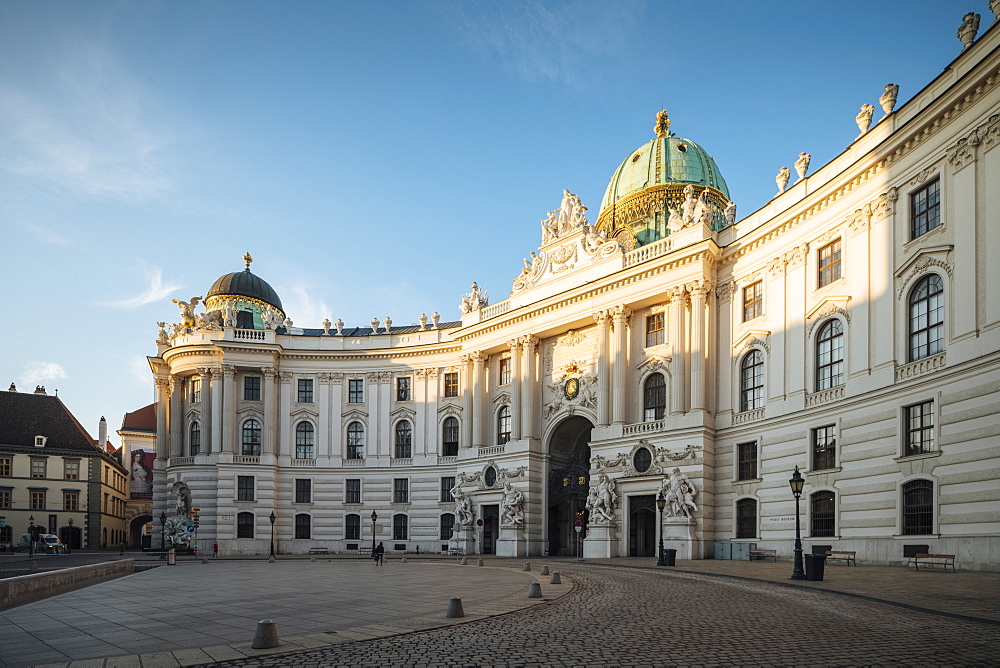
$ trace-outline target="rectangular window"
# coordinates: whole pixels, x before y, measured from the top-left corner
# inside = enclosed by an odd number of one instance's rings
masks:
[[[246,501],[254,501],[254,476],[237,476],[237,500]]]
[[[393,503],[409,503],[409,498],[408,485],[409,481],[408,479],[394,479],[393,484]]]
[[[249,401],[261,401],[261,378],[257,376],[246,376],[244,379],[244,400]]]
[[[348,403],[364,403],[364,379],[348,379]]]
[[[32,458],[31,461],[30,477],[34,479],[44,479],[46,476],[46,459],[40,458]]]
[[[313,379],[298,379],[297,384],[297,402],[302,403],[313,403]]]
[[[46,506],[46,491],[32,490],[30,493],[30,510],[44,510]]]
[[[747,322],[762,315],[762,282],[758,281],[746,286],[743,290],[743,321]]]
[[[200,379],[193,379],[191,382],[191,394],[190,398],[192,403],[200,403],[201,397],[201,390],[202,384]]]
[[[646,317],[646,337],[645,346],[648,347],[663,344],[665,340],[664,335],[664,313],[652,314]]]
[[[350,514],[345,517],[345,539],[350,540],[359,540],[361,533],[361,519],[360,515]]]
[[[446,398],[451,397],[458,397],[459,389],[459,374],[456,372],[449,372],[444,374],[444,395]]]
[[[940,179],[936,179],[919,190],[911,194],[910,198],[911,206],[911,239],[914,239],[937,227],[941,224],[940,217]]]
[[[0,508],[10,508],[12,500],[12,490],[8,489],[0,489]]]
[[[79,492],[73,491],[64,492],[64,501],[63,506],[65,511],[75,511],[79,510]]]
[[[295,539],[311,539],[311,517],[306,514],[297,514],[295,517]]]
[[[352,503],[356,504],[362,502],[361,487],[361,479],[345,479],[345,503]]]
[[[451,494],[451,491],[455,486],[456,477],[441,477],[440,496],[440,502],[451,502],[454,500]]]
[[[903,427],[904,435],[904,456],[912,456],[934,451],[934,401],[928,401],[904,408],[904,423]]]
[[[8,456],[0,456],[0,477],[10,477],[12,474],[12,457]]]
[[[508,385],[511,381],[511,358],[506,357],[499,360],[499,372],[498,385]]]
[[[295,503],[311,503],[311,479],[295,479]]]
[[[64,460],[64,477],[68,480],[79,480],[79,475],[80,464],[79,460]]]
[[[752,480],[758,478],[758,473],[757,442],[738,443],[737,448],[738,463],[737,468],[737,480]]]
[[[818,282],[818,287],[823,287],[841,279],[841,261],[842,257],[841,240],[838,239],[833,242],[819,249],[818,254],[819,265]]]
[[[812,470],[816,471],[820,470],[831,469],[836,466],[836,446],[835,425],[829,425],[812,430]]]
[[[411,401],[411,377],[399,377],[397,380],[397,401]]]

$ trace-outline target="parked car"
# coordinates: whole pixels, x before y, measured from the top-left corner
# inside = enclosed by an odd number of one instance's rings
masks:
[[[35,544],[35,551],[54,554],[63,554],[68,553],[66,545],[61,542],[56,534],[39,534]],[[15,551],[29,551],[29,544],[31,540],[30,534],[22,534]]]

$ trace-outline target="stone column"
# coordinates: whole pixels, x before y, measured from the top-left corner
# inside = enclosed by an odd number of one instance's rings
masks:
[[[632,314],[631,310],[624,306],[618,306],[612,309],[613,329],[615,337],[614,366],[613,370],[614,378],[614,398],[612,408],[612,420],[614,424],[624,424],[626,416],[626,405],[627,361],[628,332],[629,320]]]
[[[171,458],[183,456],[184,441],[182,411],[182,400],[185,386],[184,379],[177,375],[172,375],[170,388],[169,421],[170,434],[169,439],[169,457]]]
[[[222,451],[231,454],[235,452],[235,434],[239,427],[236,423],[235,409],[236,403],[236,389],[235,385],[236,367],[232,365],[223,365],[222,370],[224,375],[223,392],[223,412],[221,421]]]
[[[210,454],[212,449],[212,440],[213,412],[212,394],[211,369],[206,367],[199,367],[197,370],[200,377],[201,387],[201,422],[200,426],[201,442],[200,454]]]
[[[667,292],[670,306],[670,322],[671,368],[670,415],[680,415],[686,412],[687,408],[686,393],[687,380],[686,367],[686,325],[685,308],[687,296],[683,286],[678,286]]]
[[[221,367],[214,367],[212,370],[212,381],[211,385],[212,397],[211,409],[212,413],[211,452],[216,454],[222,451],[222,435],[225,422],[223,418],[223,392],[224,376]]]
[[[393,377],[392,372],[384,371],[378,373],[379,410],[374,416],[379,425],[380,443],[384,443],[388,450],[386,453],[390,458],[395,456],[395,442],[390,413],[394,396]]]
[[[539,341],[536,337],[529,335],[521,338],[522,352],[522,363],[524,368],[522,376],[522,400],[523,404],[522,437],[533,438],[539,438],[536,414],[535,409],[537,405],[537,394],[539,382],[537,376],[536,350]]]
[[[365,374],[365,401],[368,413],[368,420],[365,437],[365,457],[377,457],[383,454],[381,444],[379,429],[379,374],[375,372]],[[367,464],[375,464],[376,459]]]
[[[156,463],[164,462],[168,459],[169,447],[169,436],[167,426],[170,381],[167,378],[157,377],[155,381],[157,392],[157,409],[156,414],[157,428],[156,451]]]
[[[477,351],[471,354],[473,376],[472,377],[472,446],[477,447],[483,446],[483,432],[482,428],[483,416],[483,366],[489,359],[481,352]]]
[[[278,398],[275,389],[275,376],[276,372],[273,367],[262,367],[262,373],[264,381],[263,394],[264,409],[262,454],[278,454],[275,440],[275,428],[278,406]]]
[[[291,399],[293,374],[289,372],[278,372],[279,388],[277,403],[277,419],[275,423],[277,441],[270,452],[277,456],[294,454],[294,444],[291,421]]]
[[[315,458],[330,457],[330,418],[331,414],[329,405],[330,397],[330,389],[331,373],[319,373],[317,377],[318,387],[318,394],[315,398],[318,415],[317,432],[315,436]]]
[[[468,448],[472,446],[473,437],[472,400],[472,386],[473,366],[472,355],[462,355],[460,359],[462,364],[459,380],[462,388],[462,418],[461,427],[462,431],[461,444],[460,448]]]
[[[331,378],[331,396],[329,404],[325,408],[329,414],[330,434],[330,456],[334,458],[346,458],[346,452],[344,445],[344,428],[342,416],[344,406],[343,401],[344,373],[332,373]]]
[[[717,388],[728,388],[717,393],[717,411],[733,410],[732,401],[732,392],[728,389],[733,387],[732,339],[734,310],[742,305],[732,304],[739,301],[740,288],[735,282],[729,281],[721,283],[716,291],[718,310],[718,316],[715,329],[716,335],[708,340],[719,342],[717,347],[710,348],[709,355],[711,368],[711,358],[716,357],[719,361],[714,366],[714,375],[717,379]],[[736,314],[737,318],[741,319],[741,314]]]
[[[521,343],[519,339],[511,339],[507,343],[511,353],[511,414],[511,441],[517,441],[521,439],[523,414],[521,396],[521,378],[522,374],[521,363]]]
[[[690,373],[691,410],[706,410],[706,392],[707,378],[705,368],[705,354],[707,325],[706,320],[706,299],[712,288],[711,282],[699,281],[691,285],[691,318]]]
[[[598,357],[597,364],[597,416],[598,426],[607,426],[610,422],[610,408],[609,385],[611,373],[610,354],[608,350],[610,318],[608,311],[602,310],[592,315],[597,324],[597,342],[598,348],[597,353]]]

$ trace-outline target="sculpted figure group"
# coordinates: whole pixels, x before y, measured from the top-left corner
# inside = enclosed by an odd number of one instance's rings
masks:
[[[471,284],[470,293],[462,295],[460,308],[463,315],[480,309],[488,305],[488,299],[486,291],[481,291],[476,281]]]
[[[692,512],[699,510],[694,500],[697,492],[693,484],[678,468],[674,468],[670,476],[663,481],[660,492],[664,497],[667,503],[665,510],[670,517],[683,516],[690,519]]]
[[[513,526],[521,525],[524,519],[523,510],[523,495],[521,491],[510,483],[504,483],[504,493],[500,508],[501,518],[500,520],[502,525]]]
[[[560,209],[548,212],[548,217],[541,222],[542,232],[542,243],[544,244],[557,239],[562,235],[568,234],[588,223],[585,213],[587,207],[583,206],[578,196],[564,189]]]
[[[455,510],[458,523],[463,526],[471,525],[474,520],[474,515],[472,511],[471,501],[462,489],[460,485],[455,485],[450,491],[451,495],[455,502]]]
[[[605,474],[601,474],[597,485],[591,487],[586,502],[586,507],[588,511],[589,522],[593,524],[609,524],[614,522],[615,508],[617,504],[616,487],[615,482]]]

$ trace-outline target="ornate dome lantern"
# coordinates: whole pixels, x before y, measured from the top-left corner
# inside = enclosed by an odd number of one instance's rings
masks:
[[[644,245],[666,237],[670,233],[671,208],[692,218],[696,211],[685,209],[685,199],[693,206],[692,196],[701,201],[706,223],[710,219],[710,227],[717,231],[729,225],[724,212],[730,204],[728,188],[713,158],[698,144],[688,139],[677,137],[669,130],[670,122],[665,109],[658,113],[654,139],[635,150],[622,162],[611,178],[602,202],[596,228],[626,244],[627,248]]]
[[[285,316],[280,299],[272,287],[265,281],[250,271],[250,265],[253,260],[252,256],[248,253],[243,256],[245,267],[243,271],[226,274],[215,281],[208,292],[205,302],[206,311],[224,310],[228,306],[236,311],[237,319],[237,327],[248,329],[264,329],[268,311],[273,310],[280,314],[279,322],[284,320]]]

